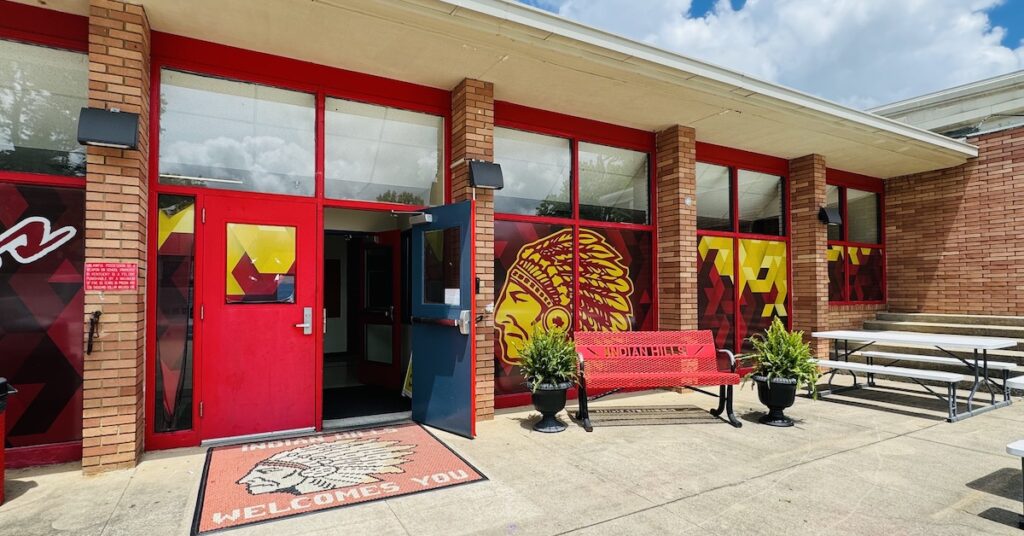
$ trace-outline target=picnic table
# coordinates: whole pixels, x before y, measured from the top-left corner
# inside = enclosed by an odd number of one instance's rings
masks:
[[[868,386],[875,387],[874,376],[878,374],[911,379],[948,405],[948,422],[954,422],[1011,404],[1009,377],[1009,371],[1016,368],[1014,363],[988,360],[988,351],[1016,347],[1017,341],[1009,338],[889,331],[838,330],[811,333],[813,338],[832,340],[833,350],[828,360],[818,360],[819,366],[832,369],[828,383],[830,388],[820,393],[824,395],[862,387],[858,382],[856,372],[864,373]],[[960,381],[971,381],[970,377],[955,373],[894,366],[903,361],[965,366],[974,375],[965,413],[958,411],[956,387]],[[864,351],[876,343],[901,344],[930,347],[949,357],[885,352]],[[839,370],[849,372],[853,377],[855,385],[842,388],[832,388],[832,379]],[[982,384],[986,387],[991,397],[988,405],[976,408],[974,398]],[[945,383],[948,389],[945,396],[939,395],[921,380]],[[867,363],[849,362],[851,354],[863,357]],[[971,352],[972,358],[963,358],[953,351]],[[993,386],[1002,392],[998,401]],[[993,378],[992,371],[1000,373],[998,378]],[[875,364],[879,359],[886,364]]]

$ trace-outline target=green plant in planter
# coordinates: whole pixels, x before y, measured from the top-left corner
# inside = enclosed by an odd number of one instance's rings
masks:
[[[753,376],[764,376],[770,383],[775,378],[796,380],[797,386],[803,386],[810,389],[817,397],[817,383],[820,377],[819,367],[814,363],[809,344],[804,342],[802,331],[789,331],[778,317],[775,317],[770,327],[763,334],[757,334],[749,338],[753,347],[755,369],[745,380]]]
[[[573,342],[569,338],[565,331],[557,330],[543,330],[535,328],[531,338],[519,348],[520,369],[532,391],[536,392],[538,387],[542,384],[548,384],[575,383],[578,372],[578,356]]]

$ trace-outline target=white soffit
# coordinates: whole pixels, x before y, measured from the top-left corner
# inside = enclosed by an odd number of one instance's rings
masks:
[[[697,140],[789,159],[813,153],[822,154],[830,167],[883,178],[959,165],[978,152],[973,146],[691,59],[584,26],[510,0],[263,0],[142,0],[155,30],[392,78],[448,90],[467,77],[494,82],[497,99],[650,131],[680,123],[696,128]],[[88,9],[84,0],[48,0],[47,7],[81,13]]]

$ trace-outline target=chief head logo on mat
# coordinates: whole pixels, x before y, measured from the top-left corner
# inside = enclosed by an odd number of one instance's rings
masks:
[[[326,491],[362,484],[369,484],[381,481],[373,475],[404,473],[400,465],[410,462],[405,456],[413,454],[415,445],[403,444],[397,441],[377,439],[346,439],[328,443],[311,444],[275,454],[259,462],[237,483],[246,486],[250,494],[255,495],[284,492],[296,495]]]

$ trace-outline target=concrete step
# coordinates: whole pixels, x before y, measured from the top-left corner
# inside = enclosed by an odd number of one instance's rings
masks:
[[[935,323],[946,324],[977,325],[1018,327],[1024,327],[1024,317],[1018,316],[968,315],[962,314],[914,313],[880,312],[876,316],[876,320],[883,321]]]
[[[898,321],[866,320],[863,326],[865,330],[907,331],[911,332],[924,333],[1002,337],[1020,340],[1024,343],[1024,327],[995,325],[969,325],[953,323]],[[1024,346],[1018,349],[1024,350]]]

